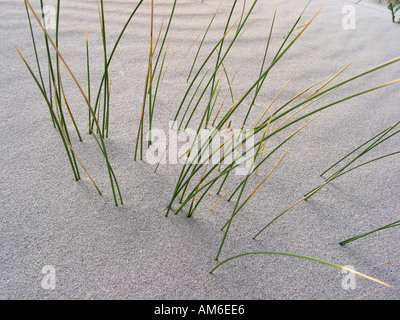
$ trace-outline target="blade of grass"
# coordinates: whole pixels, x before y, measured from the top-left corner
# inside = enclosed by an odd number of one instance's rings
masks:
[[[276,169],[286,156],[290,149],[288,149],[273,168],[271,170],[267,175],[254,190],[240,206],[239,205],[242,194],[245,188],[246,184],[248,180],[251,175],[247,175],[245,179],[242,187],[240,191],[238,199],[236,202],[235,207],[230,218],[227,223],[226,226],[225,230],[224,235],[220,244],[217,255],[215,259],[216,260],[218,260],[221,253],[224,245],[233,220],[233,219],[237,214],[243,207],[247,202],[268,178]],[[259,147],[258,150],[255,156],[255,159],[257,156],[260,149]]]
[[[109,68],[113,57],[116,50],[120,41],[121,40],[124,33],[131,21],[133,17],[136,13],[139,8],[142,4],[144,0],[140,0],[125,23],[114,45],[107,62],[107,69]],[[95,108],[94,110],[94,114],[96,114],[97,108],[99,104],[100,95],[105,81],[106,75],[107,74],[103,73],[102,79],[101,79],[97,94],[96,100],[94,104]],[[89,133],[91,133],[92,132],[95,120],[93,118],[91,124],[90,122]]]
[[[366,162],[353,168],[346,171],[345,170],[351,165],[371,150],[380,144],[384,142],[400,132],[400,130],[397,131],[386,137],[384,137],[400,123],[399,121],[395,126],[391,126],[387,129],[385,130],[383,135],[377,135],[379,136],[377,140],[375,141],[358,155],[352,160],[347,163],[347,164],[343,166],[328,178],[326,179],[330,181],[331,181],[348,172],[352,171],[357,168],[370,163],[393,155],[398,154],[397,152],[382,156]],[[306,194],[307,200],[311,195],[312,191],[314,195],[315,194],[314,189],[313,190]],[[354,151],[350,153],[351,154],[355,153],[354,152]]]
[[[103,195],[102,194],[100,190],[92,177],[89,173],[86,168],[81,161],[74,150],[74,149],[66,137],[65,131],[62,125],[60,117],[58,117],[59,124],[61,129],[64,136],[65,141],[67,142],[71,151],[74,155],[77,160],[89,178],[99,194],[99,195]]]
[[[393,259],[389,261],[387,261],[383,263],[376,265],[373,266],[373,268],[383,266],[381,265],[385,265],[393,262],[396,261],[400,260],[400,258],[395,258],[397,259]]]
[[[219,10],[223,0],[221,0],[217,8],[212,17],[211,21],[210,21],[206,30],[203,36],[199,46],[193,62],[187,78],[187,82],[189,82],[189,80],[193,71],[195,65],[199,54],[202,46],[208,33],[211,26]]]
[[[389,157],[395,155],[400,154],[400,151],[396,151],[398,152],[395,152],[388,154],[385,155],[368,161],[354,167],[335,176],[335,178],[337,178],[341,176],[358,168],[373,162]]]
[[[78,128],[72,113],[69,106],[64,90],[62,83],[61,75],[59,73],[59,79],[60,87],[64,102],[70,117],[77,133],[80,142],[81,141],[82,143],[82,139]]]
[[[337,177],[337,176],[341,171],[339,170],[338,172],[333,175],[329,178],[322,184],[308,193],[301,199],[294,204],[292,205],[277,216],[264,227],[255,235],[253,239],[254,239],[259,236],[262,232],[279,218],[282,216],[294,207],[301,203],[302,202],[307,200],[313,195],[321,189],[327,184]],[[396,81],[396,82],[400,82],[400,79]],[[389,84],[390,83],[383,85],[384,86]],[[380,87],[382,86],[377,86]]]
[[[285,84],[274,98],[257,121],[254,125],[253,127],[257,127],[257,126],[262,119],[271,107],[281,94],[293,78],[295,76],[293,75]]]
[[[148,65],[144,91],[143,97],[142,108],[139,126],[136,140],[135,153],[134,160],[137,161],[138,148],[140,145],[140,161],[143,157],[143,140],[144,120],[144,116],[149,85],[152,81],[152,70],[153,48],[153,30],[154,8],[154,0],[151,0],[151,4],[150,27],[150,45],[148,61]]]
[[[349,268],[334,263],[319,259],[308,256],[290,253],[283,252],[269,251],[257,251],[253,252],[248,252],[237,255],[229,258],[221,262],[209,272],[212,273],[224,264],[232,260],[242,257],[250,255],[260,255],[258,254],[267,255],[279,255],[293,257],[317,262],[323,264],[331,266],[335,268],[350,272],[357,275],[367,279],[373,281],[390,288],[394,287],[374,278]]]
[[[207,108],[210,110],[210,106],[212,102],[213,96],[216,89],[216,83],[215,85],[216,76],[216,72],[217,72],[219,68],[219,64],[221,56],[221,54],[224,43],[225,38],[223,38],[221,42],[217,51],[218,53],[214,70],[217,71],[213,73],[212,79],[212,83],[211,88],[212,88]],[[226,34],[227,30],[228,30],[231,19],[237,3],[237,0],[235,0],[231,8],[225,27],[223,34]],[[208,110],[208,118],[207,116],[208,120],[210,116],[210,112]],[[243,10],[241,18],[242,17],[243,17],[244,12]],[[207,128],[208,121],[206,121],[206,126]],[[221,67],[224,69],[224,66]],[[228,80],[229,82],[229,77]]]

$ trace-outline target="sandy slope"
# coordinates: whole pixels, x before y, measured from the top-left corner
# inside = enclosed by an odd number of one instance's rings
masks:
[[[143,5],[126,33],[114,58],[111,74],[113,80],[111,137],[107,141],[108,150],[124,196],[124,207],[114,207],[103,161],[92,138],[85,134],[83,143],[75,143],[82,159],[104,192],[100,198],[85,175],[81,181],[75,182],[57,134],[52,128],[47,109],[27,71],[11,45],[16,43],[30,62],[34,63],[23,1],[1,1],[0,5],[1,53],[0,159],[1,163],[0,205],[0,298],[5,299],[25,298],[36,299],[354,299],[381,288],[378,284],[357,277],[357,289],[345,291],[341,285],[344,275],[338,270],[312,262],[291,258],[271,256],[246,257],[226,264],[213,275],[208,273],[215,264],[214,258],[222,236],[220,228],[232,212],[233,204],[222,203],[211,212],[208,208],[220,198],[211,194],[191,220],[180,215],[163,218],[180,170],[179,166],[161,165],[156,174],[152,165],[133,161],[134,141],[140,114],[148,47],[149,3]],[[221,258],[248,251],[265,250],[285,251],[312,256],[355,268],[394,286],[400,287],[400,261],[377,267],[373,266],[399,257],[399,227],[378,233],[344,247],[338,245],[339,241],[399,219],[400,157],[392,157],[373,164],[336,181],[309,201],[297,207],[273,225],[255,242],[250,238],[268,221],[320,182],[319,173],[345,153],[400,118],[398,85],[347,102],[327,111],[291,142],[292,149],[282,165],[246,206],[233,225]],[[356,29],[342,29],[342,8],[352,2],[342,0],[320,1],[314,0],[305,14],[307,19],[324,3],[323,12],[271,73],[250,120],[255,120],[291,75],[296,74],[279,102],[285,101],[310,84],[334,74],[350,61],[355,61],[347,72],[349,76],[399,56],[399,25],[392,24],[389,11],[371,1],[356,4]],[[179,0],[174,23],[169,57],[173,59],[160,90],[155,122],[156,127],[166,131],[187,86],[185,79],[195,54],[196,45],[175,69],[190,45],[205,29],[218,1]],[[267,34],[275,6],[279,2],[277,22],[270,52],[275,52],[307,1],[259,1],[248,28],[230,54],[227,64],[229,74],[238,73],[233,88],[236,98],[254,82],[260,65]],[[85,84],[84,29],[88,26],[93,65],[93,83],[97,82],[101,71],[101,46],[95,1],[72,1],[63,3],[60,48],[79,79]],[[109,43],[113,42],[136,1],[105,1]],[[335,93],[338,97],[398,78],[400,73],[397,65],[367,76]],[[83,101],[70,79],[65,75],[66,91],[82,132],[85,126]],[[231,2],[225,0],[200,56],[204,57],[220,34]],[[45,264],[56,267],[56,289],[48,291],[41,288],[42,268]],[[171,1],[156,1],[157,27],[169,13]],[[384,289],[365,299],[400,299],[399,290]],[[398,150],[398,137],[381,148],[377,154]],[[275,162],[270,162],[250,184],[249,190],[255,187]],[[235,117],[233,126],[240,125],[244,108]]]

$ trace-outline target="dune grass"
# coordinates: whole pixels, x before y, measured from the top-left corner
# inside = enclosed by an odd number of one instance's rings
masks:
[[[144,0],[140,0],[128,19],[119,35],[110,55],[107,57],[106,44],[106,36],[104,10],[104,5],[102,0],[98,6],[104,54],[104,73],[98,89],[96,101],[93,108],[90,97],[90,65],[89,50],[87,32],[86,33],[86,59],[88,83],[87,96],[74,74],[58,49],[59,43],[58,33],[59,29],[60,1],[57,1],[56,18],[56,27],[55,42],[45,28],[44,18],[43,1],[40,1],[41,20],[29,1],[25,0],[24,2],[29,23],[31,37],[38,71],[38,75],[36,75],[18,48],[16,47],[19,54],[39,89],[45,101],[48,106],[53,125],[58,130],[59,134],[67,153],[68,159],[71,165],[75,180],[79,180],[80,176],[77,161],[77,156],[73,148],[64,115],[62,97],[80,141],[82,139],[62,88],[60,68],[60,64],[62,63],[75,83],[87,106],[89,115],[89,120],[87,120],[89,131],[93,136],[105,160],[115,205],[123,204],[121,192],[113,169],[109,160],[104,139],[108,136],[109,120],[109,102],[111,86],[111,82],[108,77],[108,69],[112,58],[120,40],[128,25]],[[47,65],[49,71],[48,82],[48,88],[46,88],[40,62],[41,58],[38,53],[37,46],[29,11],[33,15],[43,33],[46,51]],[[98,114],[100,113],[99,101],[103,85],[105,86],[104,92],[103,111],[103,122],[100,126]],[[79,162],[99,193],[101,193],[94,181],[80,161]],[[51,47],[53,48],[56,59],[55,65],[52,58]],[[52,97],[52,92],[54,92],[54,104]],[[95,127],[97,131],[97,136],[93,130]]]
[[[223,190],[225,195],[211,208],[213,209],[224,199],[229,202],[234,201],[234,207],[225,224],[221,226],[222,238],[214,260],[219,260],[233,223],[238,215],[272,175],[279,174],[280,166],[293,146],[289,146],[289,141],[317,119],[326,110],[347,101],[397,83],[399,79],[380,84],[325,103],[324,98],[362,77],[392,65],[400,61],[400,57],[391,60],[335,83],[336,78],[350,68],[352,61],[333,74],[313,84],[301,84],[301,90],[286,102],[278,105],[279,98],[296,76],[290,77],[261,112],[254,107],[261,91],[272,69],[277,68],[291,48],[314,21],[322,9],[317,11],[304,21],[311,0],[293,23],[275,53],[271,53],[271,43],[279,8],[273,12],[267,35],[259,72],[246,90],[235,99],[231,86],[237,73],[231,78],[226,63],[230,52],[246,29],[257,2],[253,0],[248,7],[245,0],[240,8],[240,1],[234,0],[226,14],[220,36],[203,61],[199,61],[200,52],[215,19],[219,18],[222,1],[218,4],[204,33],[187,76],[187,86],[173,119],[179,130],[189,128],[196,118],[200,118],[192,144],[183,156],[184,162],[167,207],[166,217],[171,212],[174,203],[178,202],[175,214],[186,210],[186,216],[191,218],[214,186],[218,196]],[[18,53],[42,95],[49,112],[53,127],[57,130],[66,152],[75,180],[80,180],[79,164],[100,194],[102,193],[76,153],[66,121],[68,115],[78,140],[82,142],[82,136],[74,117],[63,88],[61,65],[65,67],[86,104],[88,132],[95,140],[105,161],[115,205],[123,204],[121,192],[106,149],[106,140],[109,136],[111,84],[109,69],[113,56],[126,29],[144,1],[139,1],[124,25],[110,51],[108,47],[105,7],[103,0],[97,1],[102,47],[103,73],[95,97],[92,92],[91,61],[88,33],[85,29],[85,62],[87,81],[87,89],[79,83],[59,49],[59,22],[61,2],[57,1],[56,35],[51,36],[42,23],[44,19],[43,2],[40,0],[41,20],[28,0],[24,0],[35,58],[36,70],[31,67],[17,47]],[[159,90],[166,69],[165,64],[172,33],[171,26],[178,1],[171,2],[171,10],[164,29],[164,20],[158,32],[154,28],[157,9],[157,1],[149,0],[150,8],[148,59],[134,153],[134,160],[143,160],[145,133],[145,118],[147,113],[149,131],[147,147],[152,145],[151,132]],[[268,223],[253,238],[257,237],[269,226],[295,206],[307,200],[327,184],[335,179],[370,163],[400,153],[397,151],[357,164],[357,160],[398,133],[397,122],[342,158],[320,176],[327,174],[341,163],[341,167],[328,177],[325,181]],[[253,254],[282,255],[315,261],[340,269],[345,267],[330,262],[306,256],[290,253],[267,251],[246,252],[227,259],[217,265],[211,273],[230,260]],[[40,56],[32,23],[31,14],[37,22],[43,35],[46,56]],[[243,119],[239,128],[234,128],[231,135],[222,144],[218,140],[224,131],[232,130],[231,125],[234,116]],[[344,245],[375,232],[400,225],[396,222],[341,242]],[[236,182],[238,178],[232,180],[236,183],[231,190],[224,190],[228,182],[240,167],[247,172]],[[268,167],[267,174],[260,181],[255,174],[263,167]],[[249,124],[250,115],[259,112],[256,123]],[[259,180],[253,190],[247,190],[251,179]],[[200,135],[202,127],[211,129],[206,138]],[[358,272],[354,273],[384,285],[388,285]],[[229,94],[232,101],[228,109],[223,108]],[[210,161],[222,153],[215,164]],[[242,113],[240,106],[248,107]],[[217,104],[225,91],[221,104]],[[255,142],[250,146],[246,146],[249,141]],[[47,71],[43,68],[43,59],[46,65]],[[229,165],[224,161],[231,159]],[[197,150],[194,145],[201,145]]]
[[[391,11],[392,17],[392,21],[396,23],[400,23],[400,19],[399,17],[396,21],[396,14],[400,9],[400,0],[395,0],[397,1],[390,2],[388,6],[389,10]]]

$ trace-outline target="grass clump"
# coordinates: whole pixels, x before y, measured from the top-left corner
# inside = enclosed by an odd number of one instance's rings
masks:
[[[63,64],[76,85],[78,90],[84,99],[88,109],[89,118],[87,121],[89,129],[97,144],[105,161],[112,191],[115,205],[123,204],[121,192],[113,169],[110,163],[104,139],[108,137],[109,119],[109,104],[111,81],[109,83],[108,70],[112,58],[120,40],[128,25],[144,0],[140,0],[128,19],[119,35],[110,55],[107,55],[106,46],[106,36],[104,6],[103,1],[98,2],[98,7],[104,54],[104,72],[99,87],[94,108],[91,102],[90,85],[90,64],[88,38],[86,33],[86,59],[88,84],[87,93],[85,93],[82,87],[59,50],[59,30],[60,0],[57,1],[56,16],[56,26],[55,39],[54,41],[45,27],[44,16],[44,6],[42,0],[40,2],[40,18],[28,0],[24,0],[30,31],[37,69],[37,73],[35,73],[26,60],[20,50],[16,47],[19,54],[40,91],[48,107],[53,126],[58,130],[61,139],[66,151],[68,159],[71,165],[75,180],[80,180],[78,162],[89,177],[99,194],[102,194],[93,179],[89,174],[77,155],[73,148],[64,114],[64,108],[68,109],[67,110],[80,141],[83,141],[73,116],[63,89],[60,69],[60,65]],[[39,25],[44,37],[46,52],[45,58],[47,63],[48,75],[48,86],[46,87],[44,79],[44,73],[41,66],[41,57],[38,53],[36,40],[32,24],[31,14]],[[99,103],[103,86],[104,86],[103,117],[102,125],[99,118],[100,110]],[[55,54],[55,62],[51,56]]]
[[[174,209],[175,214],[186,210],[186,217],[191,217],[202,201],[214,185],[220,183],[217,194],[219,194],[227,180],[234,170],[245,163],[251,163],[247,167],[247,173],[234,190],[228,190],[216,205],[226,196],[230,194],[227,201],[231,201],[236,197],[231,215],[221,229],[224,233],[215,259],[219,259],[231,226],[236,217],[265,181],[275,172],[288,153],[291,148],[286,148],[272,168],[253,190],[246,191],[246,187],[262,164],[269,163],[273,155],[277,154],[290,140],[304,128],[312,123],[323,111],[336,105],[394,84],[399,83],[400,79],[377,85],[325,104],[312,110],[311,106],[342,87],[362,77],[398,62],[400,58],[396,58],[334,84],[334,80],[349,68],[351,61],[335,74],[329,77],[327,81],[322,81],[307,87],[284,104],[273,108],[274,103],[285,88],[292,79],[289,80],[263,112],[256,123],[251,126],[245,126],[250,112],[254,106],[254,102],[272,68],[276,66],[314,20],[321,10],[317,11],[306,23],[299,26],[307,6],[291,28],[269,65],[265,64],[276,15],[275,11],[269,32],[261,70],[258,78],[245,93],[241,95],[215,125],[207,138],[194,140],[192,147],[186,154],[186,160],[179,176],[170,202],[166,213],[168,217],[174,203],[179,202]],[[238,115],[239,106],[245,103],[247,97],[253,93],[254,97],[243,117],[244,121],[240,130],[246,134],[245,139],[235,139],[235,134],[219,146],[212,143],[230,123],[233,114]],[[221,43],[226,37],[226,32],[201,65],[198,72],[192,79],[179,107],[174,120],[178,120],[186,100],[191,90],[196,87],[195,93],[199,90],[194,83],[201,71],[206,67],[210,56],[214,54]],[[242,30],[256,2],[254,0],[253,5],[247,13],[243,15],[235,33],[226,52],[220,56],[223,61],[238,35]],[[335,177],[340,175],[336,174],[291,207],[279,215],[256,234],[255,238],[280,217],[296,205],[307,199]],[[206,104],[202,115],[198,108],[203,95],[200,96],[192,112],[200,112],[201,119],[196,131],[198,135],[210,112],[210,103]],[[211,66],[207,71],[204,77],[212,73],[209,81],[203,90],[203,94],[222,64],[217,63],[215,67]],[[210,164],[211,157],[229,144],[229,148],[224,149],[223,155],[217,163]],[[252,137],[255,141],[251,149],[244,150],[244,144]],[[254,253],[245,253],[223,261],[214,270],[229,260]],[[224,165],[224,160],[234,153],[233,160],[229,165]],[[188,113],[192,99],[183,114],[180,124]],[[280,139],[268,148],[266,146],[273,138]],[[299,27],[300,31],[292,38],[293,34]],[[200,143],[200,148],[194,148],[196,143]],[[257,252],[265,254],[274,254],[270,252]],[[183,128],[187,128],[190,118]],[[202,77],[199,86],[205,81]],[[190,155],[195,159],[189,162]],[[287,253],[278,253],[293,256],[297,256]],[[341,170],[341,174],[350,172]],[[313,89],[312,93],[306,93]],[[230,31],[232,27],[225,30]]]

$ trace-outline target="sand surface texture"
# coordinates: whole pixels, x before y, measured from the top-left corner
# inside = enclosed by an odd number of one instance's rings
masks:
[[[146,161],[133,161],[136,135],[141,112],[149,45],[150,1],[145,1],[130,24],[114,56],[110,71],[112,81],[110,131],[106,146],[123,195],[124,206],[115,207],[103,159],[93,137],[87,134],[85,103],[65,69],[61,68],[66,95],[83,137],[80,144],[71,126],[72,141],[80,158],[103,192],[100,197],[82,169],[82,180],[75,182],[58,133],[52,126],[47,107],[39,91],[13,46],[17,45],[35,71],[35,61],[23,1],[0,1],[1,57],[0,153],[1,169],[0,202],[0,299],[347,299],[400,299],[399,291],[356,276],[356,288],[344,289],[342,285],[345,275],[341,270],[314,262],[290,257],[265,255],[243,257],[227,263],[210,275],[209,271],[216,265],[215,257],[223,235],[221,228],[233,211],[234,203],[222,201],[213,210],[209,209],[221,198],[211,191],[190,220],[182,213],[165,218],[166,209],[182,166],[167,164],[156,167]],[[246,190],[248,196],[291,145],[291,150],[283,162],[234,219],[219,261],[237,254],[252,251],[281,251],[305,255],[349,266],[396,287],[400,287],[400,260],[377,266],[400,256],[400,227],[379,232],[342,247],[338,242],[397,220],[400,210],[400,157],[394,156],[375,162],[334,181],[308,201],[297,206],[273,224],[255,240],[251,239],[265,224],[323,181],[319,174],[341,157],[399,119],[400,86],[397,84],[342,103],[327,110],[300,133],[252,177]],[[295,76],[275,104],[279,106],[313,83],[330,77],[350,62],[355,61],[334,83],[400,56],[400,25],[393,24],[389,10],[373,1],[354,3],[342,0],[319,1],[313,0],[299,23],[303,26],[323,4],[321,13],[270,73],[249,118],[249,123],[254,123],[290,77]],[[167,131],[188,85],[186,79],[202,36],[217,6],[219,1],[179,0],[171,29],[172,36],[166,61],[170,63],[158,93],[153,126]],[[230,77],[237,73],[232,88],[235,100],[257,80],[274,11],[278,4],[276,23],[271,42],[269,62],[308,1],[268,1],[260,0],[248,22],[248,27],[227,56],[226,69]],[[85,29],[87,25],[91,53],[93,93],[97,88],[103,68],[102,46],[96,1],[62,1],[59,49],[82,85],[86,87]],[[400,67],[398,63],[364,77],[337,90],[323,101],[327,103],[400,77]],[[107,38],[110,49],[137,1],[105,1]],[[201,50],[195,70],[220,38],[233,1],[224,1]],[[155,1],[155,34],[168,17],[173,1]],[[391,139],[368,155],[368,159],[399,150],[399,136]],[[56,275],[55,290],[42,288],[43,266],[54,266]],[[355,6],[356,28],[345,30],[342,24],[345,5]],[[239,128],[248,106],[247,100],[232,117],[232,128]],[[44,59],[45,52],[38,25],[34,22],[39,51]],[[238,184],[235,178],[223,187],[226,191]],[[190,124],[194,127],[202,115],[198,111]],[[239,1],[233,22],[240,14],[243,2]],[[196,44],[184,55],[196,38]],[[37,9],[39,1],[32,1]]]

